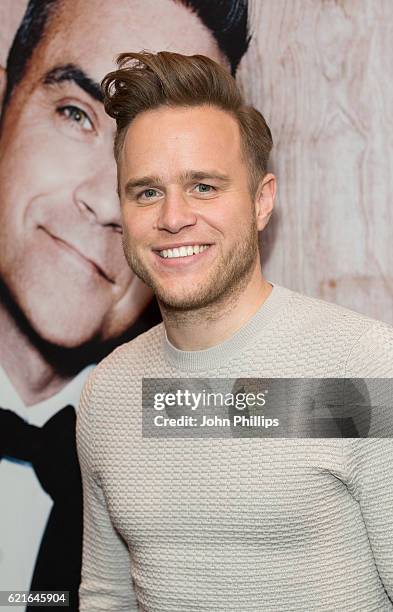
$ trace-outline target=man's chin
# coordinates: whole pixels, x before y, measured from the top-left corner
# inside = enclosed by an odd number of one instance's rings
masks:
[[[90,318],[85,311],[80,310],[74,312],[70,309],[57,308],[50,312],[43,310],[37,311],[27,310],[25,316],[30,327],[36,337],[38,342],[41,340],[45,343],[64,349],[78,349],[98,339],[100,335],[100,324],[101,318],[90,311]]]
[[[79,349],[88,345],[102,343],[109,339],[109,334],[105,333],[108,319],[111,323],[110,335],[112,340],[115,333],[119,335],[130,320],[125,321],[124,316],[120,317],[113,313],[113,305],[106,294],[82,292],[76,287],[72,290],[64,281],[61,293],[58,287],[52,282],[29,288],[26,284],[14,287],[1,283],[1,292],[4,309],[8,312],[22,335],[33,344],[44,349],[45,345],[51,345],[60,349]],[[117,330],[113,330],[115,321]]]
[[[57,325],[41,325],[36,323],[32,325],[34,331],[40,339],[41,339],[46,343],[65,350],[79,349],[89,344],[98,339],[97,330],[82,328],[78,326],[69,326],[69,322],[66,326],[61,326],[61,322]]]
[[[25,314],[28,324],[37,338],[60,349],[78,349],[96,346],[98,351],[100,345],[112,344],[126,332],[134,323],[143,310],[139,305],[132,311],[125,313],[116,313],[111,310],[106,312],[101,310],[94,311],[93,306],[71,310],[58,309],[56,317],[46,315],[43,311]],[[147,304],[151,298],[149,293],[149,300],[144,299]]]
[[[159,302],[166,310],[170,310],[184,312],[201,309],[210,305],[214,299],[211,291],[209,294],[192,291],[180,294],[175,292],[171,293],[166,291],[159,291],[157,288],[156,295]]]

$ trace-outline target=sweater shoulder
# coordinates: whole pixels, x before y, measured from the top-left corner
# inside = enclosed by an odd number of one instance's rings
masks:
[[[375,333],[385,333],[390,336],[393,332],[393,327],[387,323],[378,320],[343,306],[317,298],[308,296],[294,291],[292,291],[291,307],[294,314],[307,319],[312,328],[319,327],[333,326],[336,331],[344,333],[344,335],[351,335],[363,332],[372,334],[373,329]]]
[[[154,360],[161,349],[161,345],[163,332],[163,323],[160,323],[133,339],[118,346],[97,365],[93,371],[91,376],[95,384],[107,383],[114,379],[123,379],[124,375],[138,377]]]
[[[385,322],[378,320],[345,307],[316,298],[293,292],[291,304],[292,315],[298,320],[299,327],[304,330],[305,335],[314,338],[324,339],[325,345],[333,347],[341,344],[345,357],[345,370],[342,376],[355,377],[373,376],[378,377],[388,377],[393,376],[393,326]]]

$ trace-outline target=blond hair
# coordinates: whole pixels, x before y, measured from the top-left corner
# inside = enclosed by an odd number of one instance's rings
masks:
[[[273,143],[270,130],[262,114],[255,108],[245,104],[235,80],[228,71],[211,59],[202,55],[187,56],[176,53],[163,51],[156,54],[145,52],[120,54],[117,59],[118,69],[107,74],[101,83],[104,96],[104,106],[107,113],[116,120],[117,128],[114,146],[115,158],[118,163],[128,127],[138,114],[163,106],[174,107],[189,107],[205,105],[212,105],[229,113],[236,119],[240,130],[243,155],[249,170],[249,190],[254,195],[260,181],[267,172],[267,163]]]

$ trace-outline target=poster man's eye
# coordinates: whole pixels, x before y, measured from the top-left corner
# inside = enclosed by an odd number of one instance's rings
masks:
[[[76,127],[81,129],[85,131],[93,131],[94,129],[93,123],[88,115],[85,111],[78,107],[73,105],[66,105],[58,108],[57,111],[66,121],[73,123]]]

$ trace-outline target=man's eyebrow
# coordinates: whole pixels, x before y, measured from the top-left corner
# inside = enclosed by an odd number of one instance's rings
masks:
[[[215,171],[196,171],[188,170],[180,174],[179,178],[180,182],[209,180],[210,179],[218,180],[225,185],[230,184],[230,179],[228,175]],[[135,189],[143,187],[150,187],[154,186],[161,187],[163,186],[163,182],[161,178],[157,176],[144,176],[142,177],[128,180],[124,188],[125,194],[129,196],[133,195]]]
[[[198,171],[188,170],[181,174],[181,179],[183,182],[197,180],[202,181],[205,179],[211,179],[218,180],[227,185],[230,181],[230,177],[227,175],[222,173],[215,170],[204,170]]]
[[[145,176],[140,178],[132,179],[128,180],[124,188],[125,195],[133,195],[134,190],[141,187],[145,187],[154,185],[161,187],[163,185],[161,179],[157,176]]]
[[[49,85],[61,83],[66,81],[70,81],[74,83],[83,90],[90,96],[97,101],[103,103],[103,95],[101,89],[100,84],[92,79],[80,68],[73,64],[67,64],[65,65],[61,65],[54,68],[47,72],[43,78],[44,85]]]

